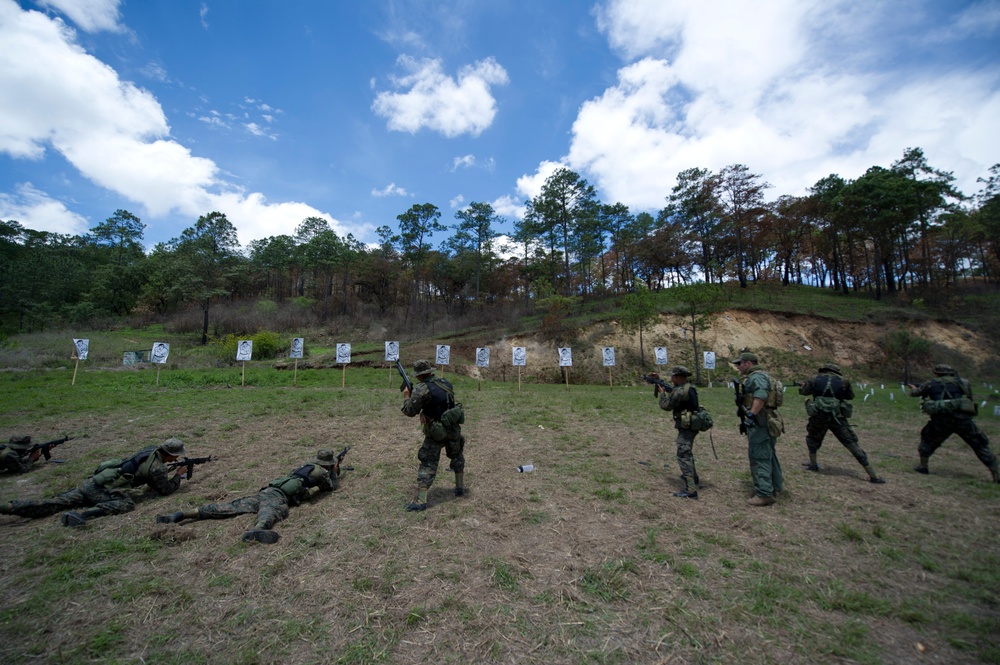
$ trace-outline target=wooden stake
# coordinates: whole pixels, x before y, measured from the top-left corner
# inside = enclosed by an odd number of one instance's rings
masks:
[[[346,376],[346,363],[342,365],[342,388],[346,387],[345,386]]]
[[[241,387],[246,385],[245,384],[245,361],[242,361],[242,368],[241,383]]]
[[[564,372],[566,389],[568,392],[569,388],[569,381],[568,379],[569,369],[570,368],[566,367]]]
[[[160,365],[158,363],[157,367],[156,382],[157,387],[159,385],[160,369]]]
[[[518,366],[518,391],[520,394],[521,390],[521,368],[522,367]]]
[[[293,387],[297,387],[297,367],[298,359],[296,358],[294,363],[293,376]]]
[[[608,370],[610,391],[614,392],[613,391],[613,386],[611,369],[609,366]]]
[[[75,380],[77,373],[77,372],[79,365],[79,359],[77,359],[76,362],[72,379],[71,385],[75,385]]]

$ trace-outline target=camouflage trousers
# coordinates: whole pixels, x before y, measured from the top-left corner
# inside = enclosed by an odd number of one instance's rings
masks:
[[[677,450],[676,456],[682,476],[686,479],[693,479],[696,475],[693,453],[693,445],[697,432],[689,429],[678,429],[676,442]]]
[[[449,438],[442,442],[438,442],[428,437],[425,438],[417,456],[420,463],[417,476],[418,489],[429,489],[432,485],[436,476],[442,448],[450,460],[450,468],[456,473],[464,473],[464,452],[465,439],[459,428]]]
[[[973,418],[967,417],[945,416],[947,417],[932,417],[921,431],[921,438],[918,450],[920,456],[929,458],[943,443],[951,434],[956,434],[971,447],[979,460],[990,469],[997,469],[997,459],[990,448],[988,437],[978,427]]]
[[[748,456],[755,494],[764,497],[773,496],[774,492],[783,490],[783,477],[781,467],[776,452],[777,439],[770,436],[766,426],[756,426],[748,429]]]
[[[858,437],[845,418],[836,419],[814,416],[809,418],[807,425],[806,443],[809,453],[814,454],[818,452],[822,445],[824,437],[829,430],[843,446],[848,449],[862,467],[867,467],[869,463],[866,452],[860,447]]]
[[[268,487],[261,490],[255,495],[237,499],[231,502],[202,505],[198,510],[200,519],[224,519],[246,514],[256,514],[257,520],[254,529],[260,529],[269,530],[278,522],[288,517],[289,513],[289,505],[287,497],[280,489]]]
[[[93,507],[93,511],[88,511],[88,518],[93,517],[131,512],[135,507],[135,501],[123,490],[111,490],[100,487],[89,477],[76,488],[62,493],[50,499],[30,500],[13,500],[12,505],[12,513],[23,517],[34,518],[46,517],[62,511],[78,507]]]

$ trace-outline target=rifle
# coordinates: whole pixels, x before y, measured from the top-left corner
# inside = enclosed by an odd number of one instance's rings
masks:
[[[667,393],[671,392],[673,386],[666,384],[658,375],[650,373],[641,376],[647,383],[658,386],[659,390],[654,389],[654,395],[658,393],[661,390]]]
[[[747,414],[746,408],[743,403],[743,397],[742,384],[738,376],[734,381],[735,403],[737,407],[736,413],[739,419],[739,433],[743,435],[747,434],[747,428],[744,421]]]
[[[336,459],[335,472],[339,477],[341,468],[340,470],[341,463],[349,450],[353,447],[351,446],[347,446],[337,454]],[[349,467],[344,469],[347,470],[353,470]]]
[[[187,467],[187,479],[191,479],[193,476],[193,471],[195,466],[201,464],[215,461],[218,459],[211,456],[206,457],[196,458],[184,458],[184,459],[171,462],[166,465],[168,470],[177,469],[183,467]]]
[[[27,453],[32,461],[36,461],[39,456],[43,456],[47,460],[51,460],[51,449],[66,442],[75,438],[67,435],[62,436],[64,437],[43,443],[33,445]]]
[[[394,362],[396,363],[396,367],[401,377],[403,382],[400,387],[401,393],[405,389],[409,390],[409,391],[412,396],[413,389],[413,385],[406,373],[400,361],[398,359]]]

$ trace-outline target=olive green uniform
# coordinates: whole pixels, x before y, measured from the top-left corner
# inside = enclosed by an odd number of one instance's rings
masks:
[[[755,397],[766,402],[758,415],[755,425],[747,428],[749,464],[754,486],[755,495],[759,497],[773,497],[774,493],[783,490],[783,475],[776,451],[777,438],[770,434],[767,424],[767,418],[777,410],[767,406],[768,394],[771,389],[771,379],[764,369],[756,364],[744,378],[742,384],[743,405],[749,413]]]
[[[0,447],[0,471],[19,474],[29,471],[32,467],[33,461],[28,454],[31,447],[31,441],[29,436],[12,436],[7,444]]]

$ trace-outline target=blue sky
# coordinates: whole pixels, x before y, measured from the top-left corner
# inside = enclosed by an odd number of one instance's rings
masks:
[[[587,178],[605,202],[623,202],[635,212],[660,210],[680,170],[743,163],[773,185],[768,195],[799,195],[831,172],[853,179],[875,164],[889,166],[908,147],[922,147],[932,166],[953,172],[961,190],[972,195],[991,165],[1000,161],[1000,0],[843,1],[511,0],[360,1],[312,0],[0,0],[0,218],[41,230],[82,234],[122,207],[143,219],[149,244],[174,238],[208,211],[224,212],[242,241],[289,233],[307,216],[324,216],[335,230],[367,242],[413,204],[433,203],[450,225],[457,210],[474,201],[488,201],[511,224],[554,169],[565,165]]]

